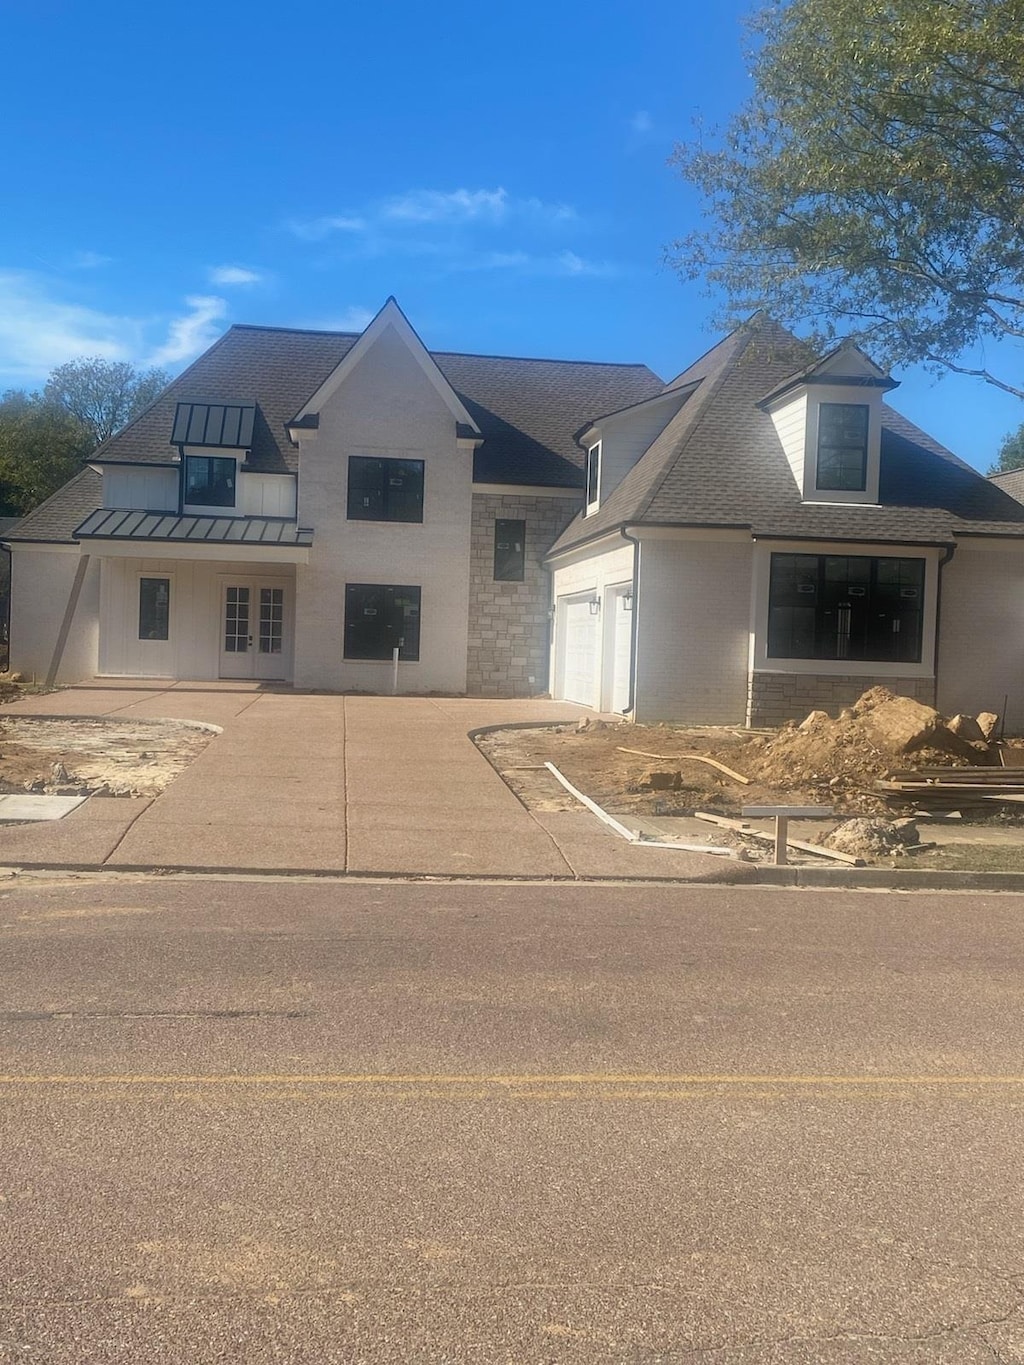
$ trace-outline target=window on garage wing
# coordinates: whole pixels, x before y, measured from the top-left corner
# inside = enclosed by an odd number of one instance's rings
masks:
[[[597,443],[588,448],[586,464],[586,501],[588,510],[597,505],[599,499],[601,443]]]
[[[823,659],[913,663],[921,661],[925,564],[923,559],[791,554],[772,554],[771,561],[767,654],[770,658]]]
[[[523,582],[525,574],[525,520],[503,519],[496,519],[494,530],[494,567],[493,576],[496,581],[508,581]]]
[[[170,579],[165,577],[142,577],[139,581],[139,640],[161,640],[165,641],[169,639],[169,613]]]
[[[391,660],[397,645],[401,661],[415,661],[419,660],[421,591],[420,586],[367,584],[346,584],[345,604],[344,657],[353,660]]]
[[[818,411],[818,438],[816,486],[819,491],[865,491],[867,484],[867,457],[869,410],[865,404],[820,403]]]
[[[235,503],[236,461],[232,458],[188,455],[185,461],[185,484],[183,501],[185,505],[233,507]]]
[[[348,519],[412,523],[423,521],[424,461],[350,456],[348,473]]]

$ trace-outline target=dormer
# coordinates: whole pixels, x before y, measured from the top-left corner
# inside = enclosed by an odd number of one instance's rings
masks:
[[[871,504],[878,503],[883,394],[898,385],[855,345],[846,341],[818,362],[790,378],[759,401],[758,406],[770,415],[804,502]]]
[[[252,447],[256,408],[253,402],[227,402],[223,401],[177,402],[171,440],[178,449],[181,462],[180,504],[182,512],[195,514],[234,515],[239,513],[239,473]]]
[[[592,420],[576,433],[576,440],[585,452],[585,516],[595,513],[675,416],[697,387],[696,383],[666,390],[640,402]]]

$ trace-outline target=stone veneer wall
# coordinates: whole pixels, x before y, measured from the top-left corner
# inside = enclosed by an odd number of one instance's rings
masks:
[[[900,678],[857,675],[791,674],[768,672],[753,672],[748,679],[747,725],[775,727],[789,720],[802,721],[811,710],[820,709],[835,717],[841,709],[853,704],[863,692],[874,686],[883,686],[900,695],[906,695],[929,705],[935,705],[935,678]]]
[[[470,569],[469,626],[467,660],[467,693],[487,697],[527,697],[544,693],[549,689],[550,609],[550,575],[542,561],[556,538],[580,508],[580,498],[474,493],[473,498]],[[524,582],[495,581],[493,576],[494,524],[497,518],[526,521]]]

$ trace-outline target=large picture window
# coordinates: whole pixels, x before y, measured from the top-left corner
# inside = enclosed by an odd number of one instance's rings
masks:
[[[867,486],[868,406],[861,404],[821,403],[818,410],[818,440],[816,488],[823,491],[865,491]]]
[[[184,505],[233,507],[235,503],[236,462],[233,458],[198,456],[186,456],[184,500]]]
[[[771,558],[767,652],[769,658],[811,659],[911,663],[921,662],[925,573],[924,559],[794,554],[773,554]]]
[[[423,521],[424,461],[351,456],[348,461],[348,519],[412,523]]]
[[[170,579],[165,577],[142,577],[139,581],[139,640],[169,640],[169,615]]]
[[[496,519],[494,531],[494,565],[493,576],[496,581],[506,581],[523,582],[525,574],[525,520]]]
[[[419,660],[421,590],[419,586],[364,584],[346,584],[345,604],[344,657],[353,660],[392,660],[394,647],[398,647],[400,661],[415,661]]]

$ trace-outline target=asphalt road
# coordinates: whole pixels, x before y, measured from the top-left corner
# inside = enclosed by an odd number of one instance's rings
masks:
[[[1022,898],[686,888],[207,882],[158,880],[27,889],[0,884],[0,1361],[28,1365],[244,1362],[683,1362],[735,1365],[1024,1361],[1024,1039]]]

